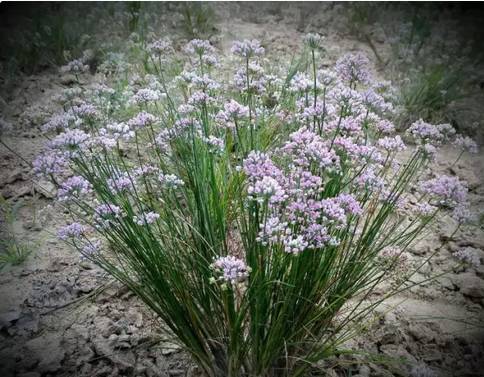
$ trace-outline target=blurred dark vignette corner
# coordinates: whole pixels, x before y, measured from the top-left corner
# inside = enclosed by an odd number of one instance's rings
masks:
[[[65,51],[70,49],[70,43],[80,43],[81,34],[73,34],[69,27],[69,19],[65,11],[75,6],[78,18],[82,19],[85,10],[93,11],[99,3],[37,2],[0,2],[0,119],[4,108],[8,106],[9,98],[17,87],[20,77],[39,74],[50,69],[56,69],[66,62]],[[484,2],[424,2],[422,3],[409,3],[408,7],[417,15],[424,10],[429,14],[437,17],[443,12],[449,12],[460,27],[458,32],[462,40],[471,39],[475,41],[470,53],[476,56],[476,73],[480,75],[480,81],[473,90],[484,92],[484,76],[482,56],[478,56],[484,52]],[[302,20],[318,11],[320,4],[315,2],[300,2],[297,6],[301,9]],[[278,13],[283,5],[279,3],[262,3],[258,13]],[[482,129],[473,131],[482,146],[484,139],[484,132]],[[53,373],[45,372],[42,376],[64,375],[61,370]],[[42,375],[35,372],[22,374],[25,377],[38,377]],[[0,335],[2,341],[10,335],[2,328]],[[12,363],[12,360],[0,360],[0,372],[2,364]],[[37,346],[36,350],[42,350],[44,345],[40,342]],[[95,62],[91,68],[94,74],[96,67]],[[462,333],[459,337],[460,341],[466,337]],[[484,350],[484,338],[480,343]],[[389,3],[384,3],[388,7],[394,6]],[[476,105],[484,107],[484,102]],[[45,343],[45,347],[49,347],[51,343]],[[57,340],[50,339],[49,342],[56,342]],[[484,377],[484,359],[482,363]],[[81,49],[74,53],[82,53]],[[258,5],[251,4],[256,9]],[[82,30],[83,33],[91,30]],[[461,357],[465,359],[465,353]],[[250,20],[250,15],[246,18]]]

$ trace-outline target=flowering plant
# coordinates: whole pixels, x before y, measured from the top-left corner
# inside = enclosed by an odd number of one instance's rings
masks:
[[[214,48],[208,41],[192,40],[183,50],[188,57],[183,72],[171,78],[165,67],[173,61],[175,48],[166,38],[147,45],[144,77],[118,83],[116,89],[97,86],[78,97],[65,100],[65,113],[55,115],[43,129],[52,135],[46,149],[35,162],[36,172],[50,178],[58,187],[59,202],[68,208],[72,221],[59,231],[59,237],[72,243],[84,257],[93,261],[126,285],[158,315],[207,376],[304,376],[311,364],[330,355],[353,333],[350,324],[367,316],[378,303],[367,301],[375,287],[399,271],[407,248],[433,219],[451,209],[460,226],[469,214],[464,183],[453,177],[437,177],[422,183],[422,170],[430,164],[438,146],[455,136],[450,125],[431,125],[419,120],[402,139],[388,119],[392,112],[391,87],[373,80],[368,60],[362,53],[344,55],[331,71],[318,69],[317,58],[323,52],[321,37],[313,34],[304,39],[311,57],[309,72],[294,72],[285,77],[264,72],[262,57],[266,52],[257,40],[235,42],[232,51],[241,62],[232,83],[218,82],[214,68],[220,65]],[[411,274],[400,280],[384,298],[403,288]],[[407,148],[403,139],[414,139],[416,147]],[[459,136],[457,143],[464,146],[472,144]]]

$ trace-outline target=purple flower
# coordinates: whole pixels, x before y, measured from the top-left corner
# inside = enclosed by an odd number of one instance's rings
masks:
[[[317,201],[313,199],[307,199],[299,197],[287,203],[285,211],[285,215],[288,221],[293,225],[302,225],[319,221],[321,216],[321,202]]]
[[[174,51],[171,40],[167,38],[155,40],[154,41],[148,45],[148,49],[155,55],[160,56],[174,53]]]
[[[337,198],[332,198],[328,199],[324,199],[320,201],[321,207],[321,211],[323,215],[323,221],[330,223],[328,224],[333,224],[339,227],[346,225],[347,219],[345,211],[340,202]]]
[[[270,204],[279,203],[285,200],[287,196],[285,192],[278,182],[273,178],[269,176],[266,176],[261,179],[256,181],[248,186],[248,193],[250,197],[256,200],[262,204],[266,199]]]
[[[455,129],[448,124],[433,125],[425,122],[421,119],[420,119],[411,125],[407,131],[407,134],[411,136],[415,140],[417,144],[431,144],[435,146],[440,144],[444,141],[451,137],[455,134]]]
[[[121,208],[113,204],[102,204],[98,206],[97,206],[95,210],[96,214],[100,216],[105,216],[120,217],[121,213]]]
[[[336,196],[336,201],[348,212],[352,215],[361,215],[363,211],[362,210],[360,203],[355,199],[353,195],[349,194],[340,194],[337,198]]]
[[[429,216],[435,213],[435,212],[438,208],[427,203],[423,202],[424,203],[417,203],[415,206],[414,211],[417,215],[427,217],[425,216]]]
[[[307,249],[314,249],[321,248],[328,244],[335,244],[338,242],[334,242],[332,237],[328,233],[327,227],[321,224],[314,223],[307,226],[303,231],[303,236],[307,244]]]
[[[365,105],[371,109],[376,112],[381,113],[393,110],[393,105],[385,100],[383,96],[376,92],[374,88],[369,88],[362,93],[362,101]]]
[[[265,176],[271,177],[279,181],[282,179],[282,173],[279,168],[277,168],[267,154],[257,151],[251,151],[247,157],[243,162],[243,169],[245,173],[248,177],[251,182],[254,182],[258,180],[262,180]]]
[[[283,241],[284,247],[285,252],[292,254],[298,254],[305,250],[308,246],[308,242],[306,241],[302,235],[294,236],[290,235],[286,237],[285,237]]]
[[[139,216],[135,216],[133,217],[133,221],[137,224],[141,226],[144,225],[148,225],[154,223],[157,219],[161,218],[159,214],[154,212],[146,212]]]
[[[340,166],[339,158],[334,151],[329,149],[323,139],[315,133],[304,128],[302,128],[289,135],[289,141],[282,147],[282,151],[290,157],[296,166],[304,167],[308,167],[313,163],[322,169],[326,169],[330,171],[339,170]]]
[[[388,152],[390,153],[402,151],[406,149],[406,147],[401,138],[398,134],[397,136],[393,137],[386,137],[379,139],[377,143],[379,147],[380,147],[384,149]]]
[[[114,176],[113,177],[108,179],[107,182],[109,189],[113,192],[120,192],[129,191],[133,189],[133,184],[128,173],[124,172],[122,173],[118,173]]]
[[[340,78],[345,81],[350,82],[360,82],[365,84],[369,83],[371,79],[371,75],[369,69],[369,61],[367,57],[363,53],[359,52],[355,54],[348,53],[337,60],[336,64],[335,69]]]
[[[290,171],[289,176],[289,182],[286,186],[289,193],[294,196],[302,195],[303,196],[309,196],[317,193],[321,191],[322,187],[322,178],[318,176],[313,175],[310,171],[305,170],[296,167]]]
[[[395,128],[394,124],[387,120],[383,119],[381,120],[379,120],[376,125],[376,129],[380,132],[384,134],[390,134],[394,132],[395,132]]]
[[[223,152],[224,148],[224,142],[223,140],[212,135],[208,137],[203,139],[207,144],[212,152],[216,152],[218,153]]]
[[[118,219],[122,217],[122,212],[121,208],[113,204],[102,204],[97,206],[94,211],[94,219],[97,225],[102,228],[107,228],[112,224],[113,220]]]
[[[430,160],[433,160],[437,152],[437,148],[434,145],[430,144],[424,144],[420,146],[419,145],[419,149],[424,155],[424,156]]]
[[[374,166],[368,166],[361,175],[357,177],[356,181],[359,186],[363,188],[372,190],[373,189],[379,189],[383,188],[385,184],[382,178],[378,174]]]
[[[275,216],[272,217],[268,218],[265,222],[260,224],[260,230],[256,239],[258,243],[259,241],[263,245],[267,245],[267,244],[276,242],[280,239],[281,235],[285,233],[287,226],[287,222],[281,222],[279,218]]]
[[[34,173],[36,174],[50,176],[50,175],[57,176],[63,174],[66,170],[68,166],[68,162],[63,156],[58,153],[54,151],[48,151],[41,154],[33,161]]]
[[[227,283],[234,284],[239,283],[245,281],[248,277],[250,272],[250,268],[246,265],[244,261],[240,259],[233,256],[227,256],[223,257],[219,257],[213,262],[211,266],[216,272],[221,273],[220,279]]]
[[[439,141],[442,137],[441,133],[436,126],[430,124],[425,122],[421,118],[415,122],[408,128],[407,133],[413,137],[417,142],[432,142]]]
[[[247,68],[241,68],[237,70],[234,76],[234,83],[237,90],[244,92],[248,90],[258,94],[262,94],[266,92],[266,85],[268,85],[268,77],[264,75],[264,71],[262,67],[256,61],[251,61],[249,64],[249,87],[247,87]]]
[[[468,151],[470,153],[476,154],[480,151],[479,150],[477,143],[471,138],[466,136],[458,135],[457,135],[453,145],[455,145],[460,148],[464,151]]]
[[[140,89],[132,96],[130,101],[135,104],[140,105],[146,104],[151,102],[155,102],[159,100],[159,99],[164,95],[157,90],[155,90],[147,88],[142,88],[144,89]]]
[[[361,154],[361,146],[355,143],[354,139],[351,137],[343,137],[339,136],[335,138],[333,147],[335,148],[339,155],[347,155],[352,158],[359,159]]]
[[[159,120],[153,115],[149,113],[143,111],[139,113],[134,117],[135,118],[130,119],[127,123],[130,128],[134,130],[140,129],[149,126],[151,126]]]
[[[97,136],[93,138],[92,137],[91,144],[93,147],[98,146],[102,148],[107,150],[111,150],[113,148],[117,145],[117,142],[115,138],[108,136]]]
[[[213,54],[204,54],[202,57],[202,61],[205,65],[209,66],[214,67],[218,66],[218,61],[215,55]]]
[[[323,116],[326,112],[326,107],[322,102],[318,101],[317,100],[316,105],[311,104],[307,107],[305,107],[302,111],[302,118],[303,120],[308,118],[311,119],[314,117],[318,118]]]
[[[456,205],[451,214],[451,217],[461,224],[467,223],[471,222],[475,220],[475,215],[471,212],[469,203],[468,202],[464,202]]]
[[[69,158],[77,157],[79,155],[79,151],[81,151],[86,148],[90,139],[90,135],[81,130],[75,129],[73,130],[68,130],[56,136],[50,143],[50,148],[57,149],[63,151],[64,155]]]
[[[328,86],[332,84],[337,80],[337,76],[332,70],[324,69],[317,72],[318,78],[322,85]]]
[[[169,131],[171,130],[166,129],[162,129],[155,139],[156,144],[159,148],[160,149],[165,152],[170,150],[170,142],[173,138],[174,136],[172,132]]]
[[[422,183],[420,189],[424,193],[428,194],[438,200],[440,204],[453,206],[465,203],[467,199],[467,188],[463,182],[462,182],[456,177],[442,175]]]
[[[247,118],[249,114],[249,108],[240,104],[234,100],[230,100],[230,101],[224,104],[224,110],[220,110],[216,115],[215,119],[222,127],[231,129],[235,128],[235,122],[242,119]]]
[[[149,176],[159,174],[159,168],[156,167],[151,165],[142,165],[134,170],[132,175],[136,178],[146,177]]]
[[[134,138],[135,134],[133,130],[125,123],[113,123],[106,125],[106,128],[101,128],[99,131],[100,136],[106,138],[114,139],[114,143],[120,139],[123,139],[124,141],[128,141],[133,138]],[[108,146],[112,143],[110,142],[106,145]]]
[[[112,88],[103,83],[94,83],[91,88],[92,91],[96,96],[101,97],[103,96],[108,97],[112,96],[117,92]]]
[[[167,188],[171,188],[175,189],[179,187],[184,185],[184,182],[180,178],[173,174],[168,174],[160,173],[158,177],[159,182],[165,187]]]
[[[481,261],[480,256],[477,250],[473,248],[469,247],[462,249],[454,253],[453,256],[465,263],[477,268],[481,265]]]
[[[331,100],[339,107],[343,105],[350,107],[354,109],[358,108],[361,104],[363,100],[361,94],[357,91],[348,86],[345,85],[340,82],[328,91],[327,97]]]
[[[177,80],[182,82],[186,84],[190,87],[196,87],[200,89],[207,90],[216,90],[220,89],[221,85],[206,74],[200,77],[197,73],[190,71],[183,71],[177,78]]]
[[[79,59],[75,59],[67,63],[67,65],[61,67],[61,72],[68,73],[72,73],[77,74],[81,73],[86,72],[89,70],[89,66],[85,64],[84,64],[83,60]]]
[[[210,104],[215,102],[215,99],[208,94],[202,91],[197,91],[193,93],[192,94],[188,100],[188,104],[192,106],[198,106]]]
[[[362,129],[362,125],[361,121],[357,118],[353,117],[346,117],[341,120],[340,125],[340,130],[346,134],[347,135],[353,135],[355,136],[361,133]]]
[[[260,56],[264,54],[265,50],[260,44],[260,41],[254,39],[252,40],[246,40],[240,41],[235,41],[230,51],[234,54],[244,58],[248,58],[254,56]]]
[[[80,176],[74,176],[69,178],[61,184],[57,194],[60,201],[71,200],[69,199],[78,198],[90,194],[92,191],[92,185],[87,180]]]
[[[377,147],[366,145],[359,145],[358,148],[357,153],[357,157],[364,161],[371,163],[373,169],[380,165],[382,165],[384,161],[384,159],[380,152],[375,148]]]
[[[289,89],[293,92],[304,92],[311,89],[313,84],[307,74],[306,74],[302,72],[297,72],[291,80]]]
[[[443,137],[443,141],[447,141],[449,140],[456,135],[456,131],[454,127],[447,123],[443,123],[445,124],[440,124],[436,125],[436,126],[440,132]]]
[[[70,127],[76,120],[73,114],[64,112],[60,114],[56,114],[51,117],[48,122],[44,124],[41,128],[43,132],[47,132],[51,130],[60,131],[64,130]]]
[[[62,240],[66,240],[70,238],[80,238],[86,231],[86,227],[78,223],[73,223],[71,224],[63,227],[59,229],[57,234],[58,238]]]
[[[187,45],[183,48],[186,53],[201,55],[200,56],[208,54],[212,54],[215,52],[215,48],[212,46],[208,40],[192,39],[194,40],[189,41]]]
[[[92,258],[97,255],[100,251],[101,247],[101,243],[98,239],[94,241],[90,241],[83,246],[81,250],[81,259],[88,259]]]
[[[72,109],[72,113],[78,117],[81,118],[94,119],[98,117],[99,113],[95,106],[91,104],[84,102],[79,105],[73,106]]]
[[[314,50],[320,48],[321,48],[322,39],[321,35],[314,33],[309,33],[304,36],[303,40],[305,44],[307,44],[310,49]]]
[[[249,108],[240,104],[236,101],[232,99],[230,101],[224,104],[224,112],[228,119],[229,118],[235,120],[248,117],[249,113]]]

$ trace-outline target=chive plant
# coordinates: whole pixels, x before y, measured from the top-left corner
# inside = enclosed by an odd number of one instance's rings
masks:
[[[140,65],[148,70],[119,81],[111,80],[88,89],[66,92],[63,110],[43,126],[50,139],[45,150],[34,162],[36,172],[50,178],[58,187],[58,201],[69,210],[69,223],[58,231],[60,237],[132,290],[164,323],[202,371],[209,377],[274,376],[305,376],[312,364],[334,354],[339,346],[354,335],[352,324],[365,318],[380,301],[409,286],[410,271],[382,298],[369,300],[374,289],[399,271],[407,249],[437,216],[448,215],[456,217],[460,226],[469,216],[466,185],[455,177],[437,176],[425,181],[423,171],[431,165],[437,146],[456,136],[449,125],[433,125],[420,121],[412,125],[405,136],[417,144],[408,149],[387,118],[392,112],[388,86],[372,79],[368,59],[361,53],[343,55],[332,70],[319,70],[322,38],[313,34],[305,38],[308,60],[304,71],[292,70],[288,76],[266,73],[262,63],[265,50],[257,40],[235,42],[231,51],[239,65],[231,82],[218,82],[219,65],[215,48],[206,40],[191,40],[184,49],[185,69],[174,78],[167,73],[177,54],[168,38],[148,44]]]

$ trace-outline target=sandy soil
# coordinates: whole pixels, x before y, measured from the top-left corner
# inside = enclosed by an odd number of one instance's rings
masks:
[[[185,353],[156,329],[156,320],[135,297],[93,265],[79,260],[79,256],[54,237],[57,227],[64,222],[62,208],[53,201],[53,188],[46,182],[38,182],[28,165],[0,145],[0,189],[4,197],[23,202],[14,225],[18,236],[25,242],[31,242],[34,251],[22,265],[0,272],[0,376],[188,376],[197,374]],[[419,264],[445,242],[438,255],[413,278],[418,282],[447,271],[447,273],[393,298],[376,310],[374,320],[362,335],[347,345],[352,348],[370,353],[374,362],[362,356],[340,357],[322,363],[320,375],[337,376],[481,376],[484,369],[484,267],[457,268],[452,253],[463,247],[472,247],[484,258],[484,230],[477,227],[457,233],[451,240],[447,239],[453,226],[450,219],[435,225],[430,233],[411,249],[410,264]],[[244,6],[237,4],[216,4],[217,31],[211,39],[223,51],[227,51],[234,39],[257,38],[269,46],[269,55],[290,58],[298,49],[302,35],[310,29],[326,33],[327,55],[322,64],[331,64],[343,52],[360,49],[372,56],[369,46],[356,40],[338,21],[339,9],[330,4],[320,6],[315,13],[310,5],[252,4]],[[24,78],[2,105],[2,115],[15,129],[3,139],[28,161],[32,161],[45,141],[39,131],[42,118],[56,106],[48,99],[67,85],[64,77],[53,69],[34,76]],[[466,154],[455,166],[451,166],[459,152],[449,146],[437,155],[438,171],[456,175],[468,181],[473,208],[478,212],[484,210],[484,152],[471,156]],[[384,52],[385,39],[377,40]],[[96,80],[93,76],[85,78],[86,83]],[[383,294],[385,287],[381,287],[376,295]],[[386,363],[376,362],[377,356]]]

